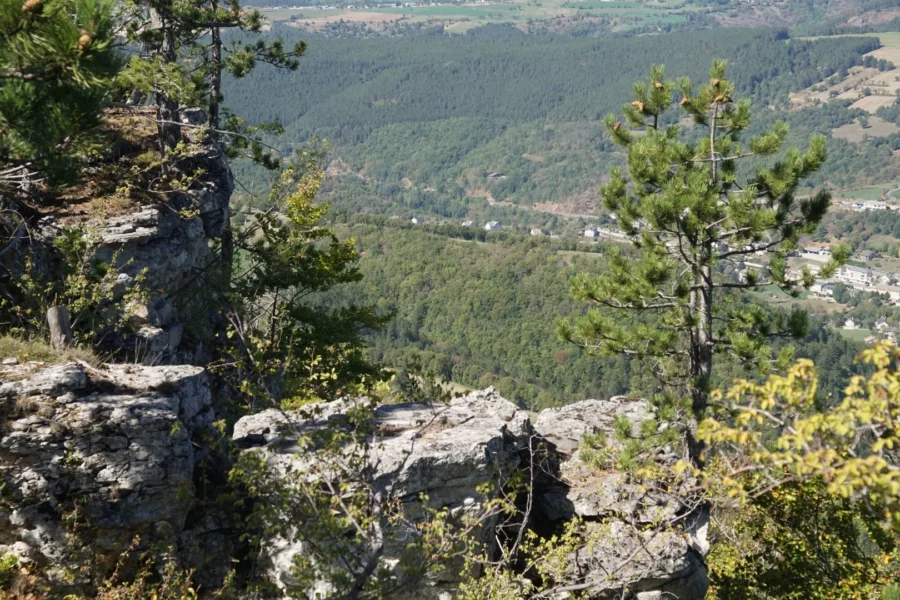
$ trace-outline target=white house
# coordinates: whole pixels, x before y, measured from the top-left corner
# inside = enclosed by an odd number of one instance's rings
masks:
[[[474,222],[471,220],[465,220],[467,221],[463,221],[461,225],[464,227],[470,227],[474,226]]]
[[[583,233],[584,237],[589,238],[595,238],[600,236],[599,231],[593,228],[589,228],[591,227],[585,229]]]
[[[810,289],[813,293],[824,296],[833,296],[835,285],[835,283],[829,280],[824,281],[818,281],[813,284]]]
[[[851,330],[857,329],[858,325],[851,319],[847,319],[844,324],[843,327],[844,329]]]
[[[884,317],[882,317],[877,320],[874,327],[880,331],[883,331],[890,328],[888,327],[890,327]]]
[[[484,229],[487,231],[494,231],[500,229],[500,223],[496,221],[490,221],[485,224]]]
[[[417,217],[412,217],[414,218],[411,218],[410,222],[415,225],[420,224],[423,222],[422,219],[421,219]]]

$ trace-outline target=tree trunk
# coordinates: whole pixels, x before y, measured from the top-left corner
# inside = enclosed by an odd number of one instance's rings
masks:
[[[156,89],[156,97],[160,150],[164,155],[167,150],[175,147],[181,139],[181,133],[179,109],[179,103],[170,98],[159,89]],[[167,62],[174,63],[177,59],[174,34],[165,17],[163,17],[161,22],[164,36],[164,40],[161,54]]]
[[[221,94],[222,58],[222,47],[221,36],[219,27],[211,27],[212,58],[213,66],[210,78],[209,107],[208,122],[209,126],[213,130],[212,135],[215,136],[219,126],[219,113]],[[215,19],[216,10],[218,6],[217,2],[213,1],[212,6],[213,14]]]
[[[73,335],[71,329],[70,319],[69,314],[66,308],[62,306],[56,306],[50,308],[47,312],[47,318],[51,334],[50,338],[52,347],[59,352],[63,351],[68,347],[72,345]]]
[[[696,438],[696,429],[703,418],[708,407],[713,357],[712,309],[713,297],[712,275],[710,263],[712,251],[711,244],[707,243],[703,246],[700,261],[701,265],[695,284],[698,289],[693,293],[691,317],[696,320],[692,335],[690,353],[691,399],[692,416],[688,442],[691,461],[697,466],[703,466],[705,445]]]
[[[705,444],[696,438],[696,430],[705,414],[709,400],[714,345],[712,323],[713,288],[712,271],[712,240],[701,241],[697,258],[698,267],[694,280],[694,290],[691,297],[691,317],[694,321],[691,333],[690,363],[691,407],[691,424],[688,434],[688,443],[691,462],[696,466],[702,467],[704,462]],[[719,158],[716,153],[716,136],[719,107],[717,101],[714,106],[709,128],[710,162],[711,169],[710,186],[714,189],[718,188],[718,166]]]

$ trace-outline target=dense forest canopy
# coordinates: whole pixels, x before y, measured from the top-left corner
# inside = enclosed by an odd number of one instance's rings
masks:
[[[787,113],[788,95],[860,63],[862,55],[880,46],[877,38],[857,37],[808,41],[790,38],[785,30],[712,30],[681,34],[600,39],[556,35],[420,36],[355,40],[313,37],[277,24],[272,30],[292,42],[301,37],[312,43],[297,72],[259,69],[242,80],[227,83],[225,105],[258,121],[279,120],[286,132],[270,141],[286,154],[316,135],[332,144],[333,177],[326,185],[327,197],[339,207],[353,211],[394,213],[418,210],[447,217],[484,211],[473,206],[447,211],[448,204],[463,205],[465,197],[491,197],[520,204],[577,200],[596,188],[597,174],[620,159],[599,125],[599,118],[627,100],[622,94],[649,64],[665,63],[669,70],[697,78],[713,57],[726,57],[734,67],[736,89],[772,111],[759,110],[759,126],[786,117],[803,137],[854,121],[860,111],[832,105]],[[889,168],[877,147],[863,149],[845,140],[833,140],[835,157],[822,174],[847,184]],[[257,192],[265,188],[264,173],[246,165],[237,165],[238,180]],[[501,180],[487,180],[490,172],[503,173]],[[892,145],[896,140],[883,138],[878,141]]]
[[[339,226],[338,235],[355,237],[361,247],[363,280],[318,297],[319,305],[333,307],[378,297],[378,311],[394,313],[389,323],[369,336],[371,359],[400,368],[410,366],[474,388],[496,385],[508,397],[531,409],[563,404],[588,397],[603,398],[626,393],[644,394],[654,392],[657,382],[626,357],[595,357],[559,339],[554,330],[555,318],[581,315],[585,308],[571,297],[568,283],[577,272],[602,273],[605,267],[605,252],[572,251],[558,241],[512,234],[499,241],[462,240],[452,228],[430,232],[380,219]],[[823,321],[815,320],[808,336],[797,345],[797,354],[823,365],[822,398],[839,397],[848,376],[856,370],[851,360],[862,346],[846,341]],[[718,370],[716,382],[724,385],[745,372],[735,363]]]

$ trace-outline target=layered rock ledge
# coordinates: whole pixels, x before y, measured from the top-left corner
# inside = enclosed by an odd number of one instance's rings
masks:
[[[198,456],[192,437],[212,423],[213,415],[208,376],[202,368],[190,366],[150,367],[138,365],[109,365],[99,369],[79,362],[43,367],[30,364],[3,367],[0,392],[3,427],[0,442],[0,475],[4,497],[0,510],[0,554],[12,553],[27,562],[33,562],[50,581],[63,584],[65,567],[81,559],[105,558],[112,563],[140,535],[142,548],[160,542],[175,547],[191,524],[186,521],[192,504],[193,480]]]
[[[156,544],[173,548],[181,564],[197,568],[207,590],[226,575],[240,542],[221,516],[194,497],[204,445],[198,442],[214,421],[208,374],[201,368],[188,366],[92,365],[75,362],[52,366],[29,364],[0,366],[0,407],[4,423],[0,439],[0,477],[3,489],[0,511],[0,554],[13,554],[33,564],[50,580],[66,590],[65,567],[78,558],[100,558],[109,567],[139,534],[144,548]],[[589,585],[585,590],[592,599],[624,598],[701,600],[708,586],[703,558],[707,550],[705,520],[687,515],[677,495],[642,489],[621,472],[599,470],[581,460],[580,438],[587,433],[613,436],[614,421],[626,417],[637,432],[654,411],[646,401],[630,399],[592,400],[542,412],[533,424],[526,414],[490,387],[444,404],[393,404],[375,408],[378,442],[372,456],[374,487],[400,504],[406,524],[425,519],[424,495],[432,508],[446,508],[454,512],[477,511],[516,470],[539,466],[528,462],[540,455],[540,474],[532,489],[534,505],[527,525],[540,535],[556,532],[577,516],[597,542],[580,547],[571,557],[573,573]],[[270,410],[241,419],[234,425],[233,442],[244,453],[258,453],[278,473],[301,472],[317,459],[296,445],[298,437],[341,419],[359,400],[344,400],[317,406],[313,417]],[[266,540],[258,562],[275,585],[284,589],[292,584],[292,559],[305,548],[291,534]],[[405,599],[453,600],[458,584],[457,570],[450,567],[432,580],[405,592]],[[489,546],[495,542],[494,522],[489,520],[474,534]],[[389,562],[401,554],[401,542],[387,542],[383,557]],[[678,526],[660,529],[659,524],[678,521]],[[484,492],[486,483],[494,483],[493,492]]]

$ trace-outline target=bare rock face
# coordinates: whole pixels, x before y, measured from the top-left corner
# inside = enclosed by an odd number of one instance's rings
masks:
[[[205,589],[215,588],[227,572],[240,544],[225,515],[193,499],[201,449],[196,441],[214,419],[208,376],[202,368],[186,366],[107,365],[99,368],[75,362],[47,367],[11,363],[0,366],[0,484],[0,554],[12,553],[34,564],[59,589],[65,591],[64,569],[86,558],[110,567],[138,534],[143,548],[159,544],[173,548],[182,566],[196,567]],[[376,406],[374,416],[378,440],[369,456],[375,489],[398,503],[408,527],[427,517],[421,494],[428,495],[430,507],[448,508],[453,514],[476,514],[489,498],[479,488],[488,482],[503,482],[518,469],[528,468],[536,438],[567,449],[541,456],[540,469],[553,464],[550,480],[535,486],[531,526],[538,533],[557,530],[576,515],[585,522],[587,543],[571,554],[571,566],[593,600],[628,598],[632,600],[701,600],[708,586],[703,558],[707,551],[705,514],[690,512],[670,493],[647,491],[632,483],[626,473],[599,470],[580,461],[577,439],[587,432],[609,434],[617,415],[627,415],[636,433],[654,410],[647,402],[619,398],[587,402],[541,413],[533,429],[527,414],[489,388],[443,404],[399,404]],[[317,454],[296,444],[297,437],[330,424],[345,424],[347,412],[364,398],[322,404],[307,416],[271,410],[242,418],[234,426],[233,441],[243,452],[260,454],[277,474],[309,472]],[[259,560],[270,580],[283,590],[292,586],[292,561],[307,550],[294,531],[264,542]],[[437,576],[404,593],[407,600],[453,600],[458,584],[458,565],[450,565]],[[407,540],[388,529],[382,560],[389,566],[403,553]],[[492,545],[496,521],[488,520],[474,534]]]
[[[400,499],[406,520],[414,522],[425,517],[419,494],[428,494],[430,506],[469,511],[477,511],[486,498],[476,489],[483,484],[504,480],[520,467],[520,453],[528,446],[531,429],[527,414],[501,397],[493,387],[454,400],[448,405],[400,404],[378,406],[374,414],[381,436],[371,459],[375,468],[375,486],[389,498]],[[242,419],[235,425],[234,442],[252,452],[264,452],[269,464],[280,470],[303,469],[305,460],[315,460],[307,456],[295,456],[291,442],[301,430],[323,426],[326,421],[338,418],[349,404],[339,401],[325,405],[316,419],[297,419],[296,415],[286,416],[279,411],[272,410]],[[303,543],[297,540],[275,539],[264,545],[269,576],[281,589],[291,585],[290,565],[294,555],[304,553]],[[457,573],[450,567],[439,579],[409,592],[409,598],[424,599],[451,598]],[[405,544],[400,540],[386,544],[384,557],[387,564],[398,557]],[[481,535],[487,543],[495,522],[484,522]]]
[[[652,406],[644,400],[618,396],[607,400],[587,400],[556,408],[546,409],[540,412],[535,424],[535,428],[543,438],[552,443],[559,452],[570,455],[576,450],[585,434],[606,433],[611,440],[616,418],[624,417],[633,424],[634,433],[639,434],[641,422],[653,417],[655,413]]]
[[[590,598],[601,600],[621,598],[623,587],[637,600],[654,600],[668,598],[683,600],[700,600],[704,598],[709,584],[703,559],[708,549],[706,538],[707,516],[701,511],[694,513],[682,503],[682,497],[676,491],[654,490],[632,482],[628,474],[613,469],[603,470],[583,462],[579,443],[584,434],[600,434],[615,450],[614,422],[624,416],[631,424],[632,435],[640,435],[642,422],[655,417],[654,407],[647,401],[622,397],[615,397],[607,401],[589,400],[540,412],[535,427],[536,432],[551,444],[557,472],[536,494],[536,505],[541,519],[556,526],[576,516],[587,522],[586,539],[591,540],[572,557],[573,569],[583,577]],[[664,468],[674,466],[676,457],[664,449],[655,458]]]
[[[122,295],[143,279],[143,289],[150,293],[149,302],[128,306],[134,334],[123,336],[119,343],[147,364],[195,362],[198,357],[184,352],[179,353],[186,319],[195,324],[202,321],[203,315],[187,315],[185,308],[191,302],[178,302],[178,297],[196,294],[203,281],[202,276],[213,260],[209,242],[226,232],[229,221],[229,201],[234,188],[233,178],[224,154],[214,143],[209,143],[189,159],[188,164],[181,167],[187,172],[202,172],[203,176],[188,191],[174,195],[163,204],[138,207],[134,212],[100,220],[86,226],[99,241],[95,251],[96,257],[107,263],[115,263],[120,271],[117,291]]]
[[[427,494],[434,505],[460,511],[476,507],[485,500],[475,489],[526,466],[534,438],[544,439],[552,448],[536,470],[555,465],[535,489],[532,525],[536,531],[556,530],[576,515],[586,521],[585,537],[591,541],[572,554],[572,570],[587,587],[588,597],[599,600],[626,598],[634,600],[701,600],[709,587],[703,557],[707,550],[705,516],[685,515],[686,509],[673,494],[648,491],[631,482],[626,473],[599,470],[580,461],[578,446],[585,433],[605,434],[612,440],[614,421],[624,416],[631,422],[634,435],[640,432],[642,422],[655,416],[653,407],[645,401],[623,398],[602,401],[592,400],[542,412],[533,429],[527,415],[490,388],[455,400],[449,405],[398,404],[377,407],[376,418],[382,437],[373,458],[376,486],[387,495],[401,500],[406,518],[413,522],[424,516],[419,494]],[[301,418],[274,410],[242,418],[234,428],[234,442],[248,452],[263,452],[267,462],[279,472],[303,472],[316,457],[299,451],[294,441],[301,434],[340,420],[353,402],[342,401],[321,405],[315,418]],[[268,540],[261,560],[271,580],[282,589],[292,586],[291,568],[293,557],[304,553],[303,543],[290,537]],[[404,597],[413,600],[453,600],[456,580],[453,569],[447,569],[438,580],[410,589]],[[402,546],[387,544],[384,559],[389,562],[399,556]],[[481,533],[486,541],[494,523],[488,522]],[[661,461],[675,460],[663,453]],[[325,592],[327,587],[308,592]]]
[[[141,548],[159,542],[175,547],[187,527],[186,518],[192,503],[193,480],[197,456],[191,437],[213,421],[208,377],[202,368],[189,366],[155,367],[118,364],[96,369],[77,362],[41,368],[28,363],[0,369],[0,410],[4,416],[0,442],[0,476],[4,494],[0,512],[0,554],[11,553],[36,564],[51,582],[62,585],[63,565],[72,566],[80,558],[106,558],[112,562],[128,547],[135,535],[141,535]]]

